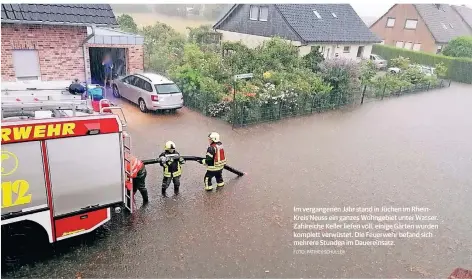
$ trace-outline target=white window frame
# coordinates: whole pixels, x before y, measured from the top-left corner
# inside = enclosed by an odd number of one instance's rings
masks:
[[[257,21],[259,17],[259,13],[260,7],[256,5],[250,5],[249,18],[251,20]],[[254,16],[253,13],[253,8],[257,9],[257,12],[255,12],[255,17],[252,16]]]
[[[12,52],[13,65],[15,74],[15,77],[17,81],[35,80],[40,81],[41,79],[41,70],[38,50],[34,49],[13,49]],[[18,73],[19,69],[17,69],[15,59],[16,61],[15,56],[19,55],[22,52],[34,52],[36,57],[35,59],[37,62],[37,75],[18,75]],[[28,64],[24,63],[18,63],[20,64],[31,69],[32,67],[31,62],[33,62],[32,60],[28,59]]]
[[[413,45],[413,42],[405,42],[404,47],[402,48],[406,49],[411,50]]]
[[[416,30],[415,29],[417,28],[418,20],[416,19],[406,19],[404,29]]]
[[[420,51],[421,49],[421,43],[417,43],[413,44],[413,49],[412,50],[416,51]]]
[[[318,19],[322,19],[322,18],[318,11],[314,10],[313,11],[313,12],[316,16]]]
[[[395,24],[396,19],[394,18],[389,17],[388,19],[387,17],[386,27],[391,28],[392,28],[396,25]],[[392,24],[388,24],[392,21],[390,20],[393,20],[393,23]]]
[[[404,42],[402,41],[396,41],[395,46],[395,47],[399,48],[403,48],[404,44]],[[401,46],[399,46],[399,43],[401,43]]]
[[[269,13],[269,7],[267,6],[259,6],[259,21],[264,21],[264,22],[268,21]],[[264,19],[262,19],[262,12],[264,9],[267,10],[266,18]]]
[[[343,49],[343,53],[350,53],[351,47],[352,46],[344,46]],[[347,47],[347,52],[346,50]]]

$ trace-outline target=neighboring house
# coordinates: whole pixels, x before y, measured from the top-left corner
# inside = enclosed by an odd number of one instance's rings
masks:
[[[39,80],[43,81],[60,80],[72,80],[76,78],[82,81],[89,81],[100,82],[103,75],[102,58],[105,53],[111,53],[121,73],[133,73],[143,70],[143,37],[118,31],[115,17],[109,5],[89,4],[56,5],[52,4],[1,4],[1,81]]]
[[[439,53],[446,44],[451,40],[459,36],[463,36],[472,35],[472,10],[464,6],[452,6],[444,4],[396,4],[369,28],[382,39],[382,43],[402,48],[419,51],[419,50],[432,53]]]
[[[212,27],[222,34],[222,41],[240,41],[249,47],[253,48],[258,46],[271,37],[278,36],[287,40],[299,48],[300,55],[305,55],[309,53],[313,46],[319,46],[325,58],[344,57],[352,59],[369,57],[374,43],[380,42],[379,38],[373,34],[349,4],[264,4],[260,5],[250,4],[236,4]]]

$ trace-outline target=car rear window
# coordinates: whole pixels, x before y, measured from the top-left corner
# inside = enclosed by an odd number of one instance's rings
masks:
[[[171,84],[155,84],[155,87],[158,94],[166,94],[179,93],[181,92],[177,85],[173,83],[169,83]]]

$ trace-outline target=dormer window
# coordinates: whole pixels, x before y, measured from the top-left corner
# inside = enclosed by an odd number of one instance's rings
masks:
[[[269,7],[268,6],[264,6],[252,5],[250,7],[250,20],[259,21],[268,21],[269,9]]]
[[[320,18],[321,20],[321,15],[315,10],[313,10],[313,12],[319,20]]]

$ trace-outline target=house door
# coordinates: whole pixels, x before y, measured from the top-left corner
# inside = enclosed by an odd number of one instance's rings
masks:
[[[359,46],[358,50],[357,55],[358,58],[362,58],[363,57],[364,47],[365,46]]]

